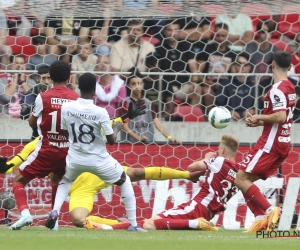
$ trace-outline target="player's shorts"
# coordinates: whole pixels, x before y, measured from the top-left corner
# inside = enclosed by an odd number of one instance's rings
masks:
[[[89,210],[90,213],[92,211],[95,197],[95,196],[100,190],[109,186],[111,186],[111,184],[107,184],[102,180],[98,177],[93,174],[85,172],[80,175],[75,181],[72,185],[69,193],[70,197],[69,205],[69,209],[70,213],[74,208],[85,208]],[[126,174],[128,167],[123,167],[123,168]]]
[[[284,161],[287,157],[272,155],[268,153],[267,153],[260,149],[259,150],[253,149],[248,153],[243,161],[237,164],[240,170],[243,170],[244,172],[251,173],[257,175],[262,179],[264,180],[266,179],[276,171]]]
[[[110,184],[112,184],[118,181],[124,171],[122,167],[114,158],[110,156],[105,159],[101,160],[97,162],[93,162],[90,166],[88,163],[78,163],[74,161],[70,161],[70,159],[69,154],[66,159],[66,170],[65,175],[64,177],[71,181],[75,181],[77,177],[81,174],[85,172],[88,172],[93,174],[97,176],[102,179],[105,183]]]
[[[47,176],[51,173],[55,174],[59,177],[63,176],[65,172],[66,162],[66,156],[69,148],[56,148],[51,146],[47,147],[41,146],[41,142],[39,141],[36,146],[35,150],[28,156],[27,160],[22,163],[19,168],[19,171],[21,175],[28,179],[41,178]]]
[[[191,200],[176,207],[165,211],[157,215],[163,219],[165,218],[176,219],[196,219],[201,217],[206,219],[206,220],[210,221],[210,216],[208,208],[203,205],[195,200]]]

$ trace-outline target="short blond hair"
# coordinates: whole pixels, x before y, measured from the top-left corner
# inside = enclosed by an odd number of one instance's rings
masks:
[[[239,141],[235,138],[233,136],[227,135],[223,135],[221,141],[221,143],[233,153],[236,153],[238,149],[239,145]]]

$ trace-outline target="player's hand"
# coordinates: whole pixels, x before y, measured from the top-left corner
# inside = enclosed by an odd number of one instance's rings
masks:
[[[132,119],[133,119],[138,116],[146,113],[146,108],[145,101],[141,99],[138,99],[134,105],[132,104],[134,103],[130,102],[128,110],[126,114],[125,114],[121,117],[124,122],[127,118]]]
[[[209,152],[205,154],[205,159],[209,159],[214,158],[217,156],[216,152]]]
[[[128,112],[127,110],[128,118],[133,119],[138,116],[146,113],[146,108],[145,101],[141,99],[139,99],[135,102],[134,106],[132,102],[129,105]]]
[[[122,129],[122,125],[124,125],[120,122],[116,122],[112,124],[112,129],[113,129],[115,133],[117,133]]]
[[[250,116],[245,119],[246,125],[248,127],[256,127],[261,125],[260,119],[258,119],[258,115],[252,115]]]
[[[8,165],[6,162],[7,162],[7,158],[5,157],[0,157],[0,173],[3,174],[9,169],[13,167],[15,165],[13,164],[12,163]]]

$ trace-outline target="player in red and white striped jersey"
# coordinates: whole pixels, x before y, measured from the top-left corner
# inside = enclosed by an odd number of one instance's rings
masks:
[[[202,171],[206,173],[205,182],[198,193],[193,198],[193,199],[174,208],[165,211],[149,219],[144,220],[140,222],[144,229],[153,230],[162,230],[169,229],[173,230],[184,229],[193,229],[217,231],[217,228],[209,222],[214,216],[217,213],[225,210],[227,201],[239,190],[233,185],[238,169],[235,162],[235,158],[239,143],[233,136],[224,135],[220,143],[217,157],[215,152],[208,152],[203,160],[195,162],[188,167],[189,171]],[[86,220],[85,227],[89,229],[104,230],[111,230],[124,229],[129,225],[125,223],[108,226],[109,225],[98,224],[90,220]]]
[[[78,94],[66,87],[70,76],[70,68],[68,64],[62,61],[55,61],[50,67],[50,76],[53,83],[54,87],[45,92],[39,94],[36,99],[34,109],[28,120],[31,127],[33,128],[37,127],[40,138],[34,151],[20,167],[19,170],[14,179],[13,190],[18,207],[21,211],[21,218],[9,228],[11,230],[15,230],[32,223],[32,216],[30,215],[25,187],[33,178],[42,178],[49,175],[51,173],[55,174],[58,178],[62,178],[65,172],[65,159],[68,151],[69,143],[63,131],[60,127],[61,107],[64,102],[74,101],[79,97]],[[52,187],[52,194],[54,198],[57,187]]]
[[[287,73],[291,66],[292,57],[289,53],[282,51],[278,51],[274,53],[274,58],[272,64],[272,68],[274,76],[274,84],[265,97],[263,114],[259,115],[254,115],[246,119],[246,125],[249,127],[263,126],[263,131],[261,136],[254,147],[250,151],[242,162],[238,164],[239,168],[235,184],[242,192],[244,196],[248,206],[256,217],[256,221],[252,225],[246,232],[253,232],[260,231],[267,226],[267,230],[270,231],[274,229],[280,216],[281,209],[271,205],[253,182],[259,179],[266,179],[277,170],[289,154],[291,137],[291,130],[293,114],[296,98],[295,86],[287,79]]]

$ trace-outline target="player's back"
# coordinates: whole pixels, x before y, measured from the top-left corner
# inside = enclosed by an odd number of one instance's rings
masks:
[[[274,84],[268,92],[265,97],[264,104],[264,109],[263,114],[269,115],[279,111],[285,111],[287,117],[285,122],[280,124],[274,124],[265,122],[263,132],[254,148],[261,149],[265,152],[270,153],[274,155],[278,155],[285,156],[289,153],[290,149],[291,134],[291,130],[293,114],[295,106],[296,97],[295,86],[288,80],[283,80]]]
[[[111,128],[109,116],[107,111],[103,108],[94,105],[92,100],[89,100],[80,98],[76,101],[71,103],[67,103],[63,105],[62,112],[62,128],[68,131],[69,135],[70,148],[68,154],[69,159],[72,159],[77,162],[82,162],[86,163],[89,158],[91,162],[94,161],[105,161],[109,155],[107,151],[104,139],[102,133],[102,127],[108,124],[111,130],[111,135],[113,131]]]
[[[206,162],[209,171],[208,172],[204,183],[201,188],[200,192],[193,198],[212,210],[215,213],[222,211],[226,208],[226,202],[239,190],[234,186],[234,182],[238,169],[235,163],[223,157],[215,157]]]
[[[75,92],[65,87],[61,86],[57,86],[50,89],[40,94],[40,98],[37,96],[37,102],[41,102],[42,106],[41,114],[38,119],[38,130],[41,137],[43,146],[50,146],[58,148],[68,148],[68,141],[64,134],[63,130],[60,128],[61,112],[61,107],[63,103],[70,102],[78,99],[79,95]]]

